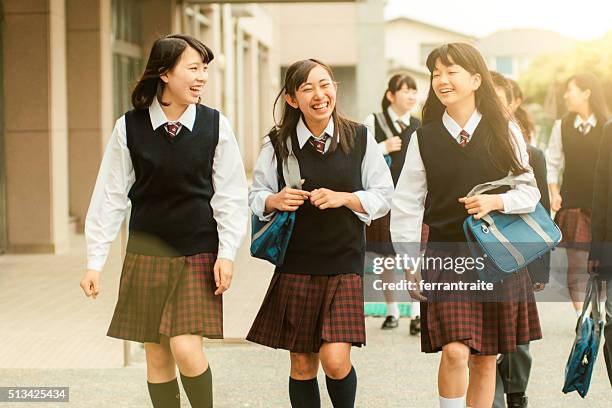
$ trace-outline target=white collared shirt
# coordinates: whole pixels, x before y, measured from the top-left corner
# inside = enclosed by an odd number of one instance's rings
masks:
[[[392,201],[391,220],[390,228],[393,243],[420,243],[425,201],[427,194],[427,184],[426,173],[419,148],[417,133],[416,130],[412,135],[407,149],[406,162],[410,166],[404,166],[399,178]],[[501,212],[509,214],[516,213],[528,213],[534,211],[540,196],[532,169],[529,165],[529,158],[525,142],[518,126],[513,122],[509,122],[509,128],[514,139],[514,149],[520,163],[530,171],[515,177],[526,181],[530,184],[521,184],[501,195],[504,207]],[[443,124],[450,134],[459,142],[460,138],[456,137],[462,129],[446,112],[443,116]],[[471,136],[482,118],[481,114],[475,111],[464,128]]]
[[[87,268],[101,271],[106,261],[111,244],[117,237],[121,225],[127,214],[131,204],[127,194],[136,180],[129,150],[127,146],[125,116],[117,120],[103,157],[85,223],[85,232],[87,243]],[[218,257],[233,260],[246,232],[248,217],[248,208],[247,203],[248,185],[237,142],[227,118],[220,113],[219,136],[213,160],[212,177],[214,193],[210,203],[213,210],[213,216],[217,223],[217,229],[219,238]],[[168,122],[166,115],[155,97],[153,102],[148,109],[152,126],[156,129]],[[192,132],[196,116],[196,106],[191,104],[177,121]]]
[[[362,162],[361,171],[362,183],[364,190],[351,192],[358,197],[366,213],[354,212],[359,219],[368,225],[375,219],[382,217],[387,214],[390,208],[391,197],[393,193],[393,183],[389,169],[384,159],[377,149],[376,142],[372,135],[368,130],[366,151]],[[270,139],[266,137],[253,172],[253,182],[249,194],[249,204],[253,213],[263,221],[270,219],[274,213],[265,214],[265,202],[269,196],[278,192],[277,160]],[[300,117],[296,130],[299,148],[302,149],[312,135]],[[331,118],[324,132],[332,136],[335,128]],[[325,152],[330,148],[331,138],[326,139]]]
[[[400,117],[397,114],[390,106],[387,109],[387,113],[393,123],[395,130],[399,133],[401,133],[401,128],[398,122],[399,119],[408,126],[410,125],[411,114],[409,111]],[[374,114],[370,114],[364,119],[363,123],[374,136],[375,134],[375,118]],[[383,155],[388,154],[385,141],[378,143],[379,149]]]
[[[469,134],[468,141],[471,141],[473,135],[479,123],[482,118],[482,114],[476,110],[475,110],[470,117],[463,128],[445,111],[442,117],[442,121],[445,127],[453,138],[459,143],[461,142],[461,138],[460,134],[463,129]]]
[[[564,167],[564,156],[562,143],[561,126],[562,120],[556,120],[553,126],[549,143],[545,153],[547,168],[547,178],[548,184],[558,184],[561,171]],[[597,120],[594,114],[591,114],[589,118],[584,122],[580,116],[581,115],[576,115],[574,122],[574,128],[579,128],[583,123],[588,124],[593,128],[597,125]]]

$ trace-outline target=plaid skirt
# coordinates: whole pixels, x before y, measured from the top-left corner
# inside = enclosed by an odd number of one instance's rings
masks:
[[[589,210],[586,211],[579,208],[562,209],[555,215],[555,221],[559,227],[562,233],[562,240],[561,245],[565,247],[588,250],[591,239],[591,216]]]
[[[160,343],[160,335],[172,337],[184,334],[198,334],[210,338],[223,338],[223,319],[222,296],[214,296],[215,286],[213,269],[216,258],[216,253],[203,253],[190,256],[176,257],[161,257],[127,253],[123,266],[117,303],[107,336],[138,342]]]
[[[318,353],[323,342],[333,342],[350,343],[355,346],[365,345],[365,325],[362,276],[352,274],[346,274],[329,276],[277,273],[272,276],[270,285],[261,307],[247,336],[247,340],[274,348],[279,348],[299,353]]]
[[[458,295],[454,298],[446,293],[442,300],[433,293],[424,292],[428,302],[421,302],[421,348],[423,352],[429,353],[441,351],[443,345],[457,341],[462,342],[470,348],[472,354],[493,355],[515,352],[517,345],[543,338],[532,284],[527,269],[524,269],[495,284],[495,289],[482,297],[490,300],[484,301],[474,300],[467,295]],[[474,270],[459,274],[454,272],[425,270],[422,275],[427,282],[476,282],[479,278]],[[428,252],[428,256],[436,256],[437,254]]]

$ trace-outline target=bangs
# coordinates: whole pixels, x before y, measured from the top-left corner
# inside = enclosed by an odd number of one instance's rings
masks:
[[[449,43],[450,44],[445,44],[433,50],[429,55],[426,62],[426,65],[431,74],[436,69],[435,65],[437,60],[439,59],[441,64],[447,67],[454,65],[459,65],[469,72],[474,73],[474,71],[471,67],[466,56],[468,49],[460,50],[458,46],[463,44]]]

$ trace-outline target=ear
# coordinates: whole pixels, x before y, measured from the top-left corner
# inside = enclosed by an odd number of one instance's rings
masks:
[[[473,89],[474,91],[478,90],[482,82],[482,78],[480,74],[477,73],[472,76],[473,84]]]
[[[392,92],[388,90],[385,94],[386,99],[391,103],[393,103],[394,99],[394,96]]]
[[[298,109],[299,107],[297,100],[294,99],[291,95],[287,94],[285,94],[285,100],[289,105],[295,109]]]
[[[586,100],[590,100],[592,93],[591,89],[587,89],[581,92],[583,93],[583,94],[586,99]]]
[[[168,71],[167,71],[163,73],[159,76],[162,81],[167,84],[169,81],[168,75]]]

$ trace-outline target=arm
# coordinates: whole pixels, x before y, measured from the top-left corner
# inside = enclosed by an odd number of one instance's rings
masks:
[[[112,243],[116,238],[127,211],[129,204],[128,192],[135,180],[134,171],[126,140],[125,118],[121,117],[116,123],[104,154],[85,221],[85,235],[87,243],[87,266],[89,270],[101,271],[105,263]]]
[[[557,120],[554,124],[551,133],[550,141],[546,152],[547,176],[551,200],[551,209],[554,211],[558,211],[561,205],[562,199],[560,195],[559,178],[561,170],[564,166],[564,156],[562,147],[561,128],[561,121]]]
[[[216,147],[213,161],[212,178],[214,189],[214,194],[210,202],[213,212],[213,216],[216,221],[219,239],[218,257],[233,261],[237,251],[245,235],[248,221],[248,205],[247,201],[248,185],[239,149],[234,134],[226,117],[220,114],[219,139]]]
[[[253,181],[249,193],[249,205],[253,213],[263,221],[268,221],[273,215],[275,211],[266,206],[267,199],[278,192],[277,162],[272,144],[269,137],[265,137],[262,148],[253,172]]]
[[[371,134],[375,136],[375,119],[374,114],[369,114],[365,119],[363,123]],[[380,152],[383,156],[389,153],[387,148],[387,144],[385,140],[381,142],[377,143]]]

